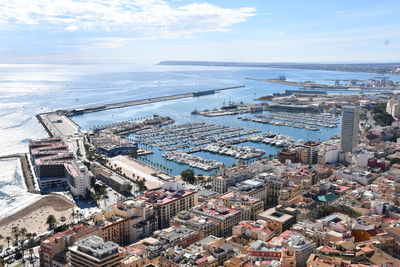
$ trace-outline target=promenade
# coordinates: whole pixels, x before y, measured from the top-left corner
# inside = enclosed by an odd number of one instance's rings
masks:
[[[126,156],[117,156],[110,159],[110,165],[115,168],[121,167],[121,172],[128,177],[136,177],[132,180],[140,179],[144,179],[146,187],[150,190],[153,189],[160,188],[164,182],[164,181],[152,175],[152,174],[157,172],[157,170],[150,167],[144,164],[131,159]]]

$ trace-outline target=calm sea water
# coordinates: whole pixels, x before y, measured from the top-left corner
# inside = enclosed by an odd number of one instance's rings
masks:
[[[330,79],[366,79],[379,76],[375,74],[288,69],[200,67],[121,64],[115,65],[10,64],[0,64],[0,155],[27,151],[27,142],[31,139],[46,137],[46,133],[38,123],[34,115],[41,112],[74,107],[79,107],[151,97],[240,85],[245,85],[245,88],[226,91],[213,95],[196,98],[191,98],[121,109],[88,114],[74,117],[75,121],[85,129],[89,129],[95,125],[104,124],[156,114],[172,116],[177,122],[200,120],[249,128],[258,128],[264,131],[274,131],[289,135],[296,139],[325,140],[338,133],[337,129],[323,130],[319,133],[310,131],[285,127],[264,125],[240,121],[233,116],[213,118],[197,117],[190,115],[190,111],[195,108],[199,109],[219,107],[230,100],[252,102],[254,98],[272,93],[297,88],[293,86],[281,85],[248,80],[244,78],[271,78],[284,74],[288,80],[299,81],[311,80],[331,83]],[[8,170],[0,178],[0,204],[10,203],[18,198],[29,202],[29,197],[20,197],[24,195],[30,196],[20,184],[18,176],[20,172],[19,167],[12,161],[5,161],[0,166],[1,170]],[[232,158],[214,155],[215,159],[224,161],[229,165],[236,161]],[[262,147],[269,154],[276,152],[276,148],[267,146]],[[166,164],[157,151],[153,160]],[[18,190],[7,190],[9,185],[14,185]],[[177,165],[174,173],[178,173],[182,166]],[[399,80],[398,75],[391,79]]]

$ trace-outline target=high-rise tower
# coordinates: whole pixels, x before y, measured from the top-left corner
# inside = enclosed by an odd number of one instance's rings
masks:
[[[359,120],[360,106],[353,106],[347,105],[349,106],[343,106],[342,110],[342,114],[341,137],[341,148],[342,152],[352,152],[357,146],[358,141],[359,125]]]

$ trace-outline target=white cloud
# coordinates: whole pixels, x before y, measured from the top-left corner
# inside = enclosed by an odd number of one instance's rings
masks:
[[[35,29],[51,29],[69,31],[120,31],[132,33],[130,37],[147,38],[180,38],[196,33],[205,32],[226,31],[234,24],[245,21],[249,17],[255,15],[255,7],[244,7],[235,9],[229,8],[224,8],[205,2],[199,2],[188,4],[177,4],[171,5],[164,0],[56,0],[13,0],[0,2],[0,26],[5,27],[22,27],[28,25]]]

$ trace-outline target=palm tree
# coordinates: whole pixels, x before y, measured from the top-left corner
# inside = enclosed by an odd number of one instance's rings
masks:
[[[15,241],[18,247],[18,242],[20,235],[20,233],[19,232],[15,232],[14,234],[13,232],[13,236]]]
[[[78,212],[78,217],[80,223],[84,218],[84,214],[82,212]]]
[[[19,232],[19,227],[17,226],[13,226],[11,232],[13,234],[17,232]]]
[[[27,234],[28,233],[26,228],[21,228],[19,232],[20,232],[21,236],[23,239],[26,238]]]
[[[11,232],[11,233],[14,238],[15,242],[19,243],[18,242],[18,240],[20,236],[20,232],[18,231],[20,231],[18,227],[19,226],[13,226]]]
[[[10,242],[12,238],[10,236],[6,236],[5,238],[7,242],[7,246],[9,247]]]
[[[75,218],[76,214],[75,209],[72,209],[72,213],[71,214],[73,221],[74,222],[75,222]]]
[[[33,247],[35,243],[34,244],[35,240],[35,239],[37,235],[37,233],[33,232],[32,234],[31,232],[30,239],[30,246]]]
[[[27,233],[26,236],[29,242],[28,241],[28,246],[31,247],[32,247],[32,233]]]
[[[32,263],[34,255],[33,249],[31,247],[29,250],[29,259],[31,263]]]
[[[46,224],[50,225],[49,226],[49,228],[53,228],[54,227],[56,223],[56,219],[54,215],[50,215],[47,217]]]

